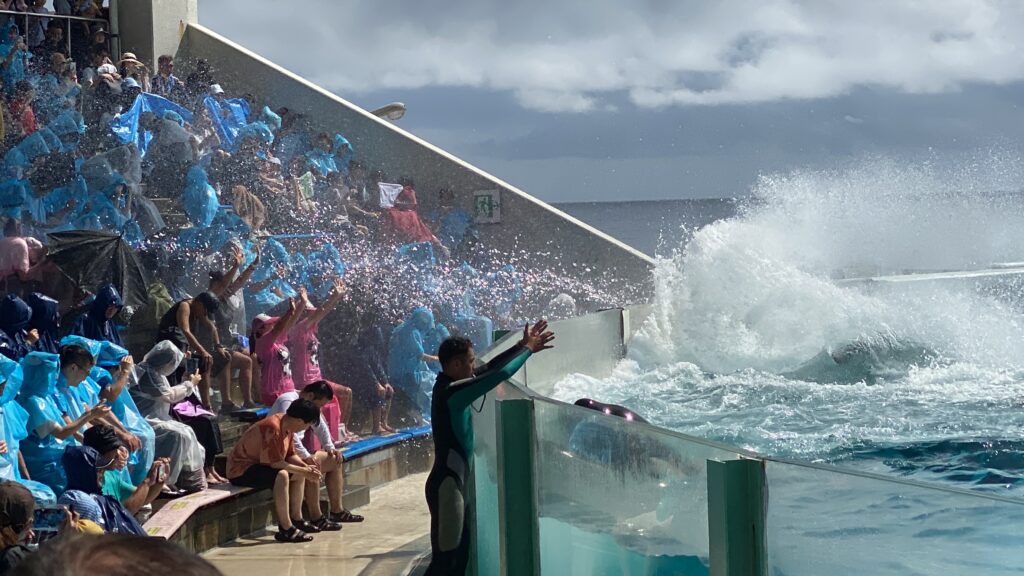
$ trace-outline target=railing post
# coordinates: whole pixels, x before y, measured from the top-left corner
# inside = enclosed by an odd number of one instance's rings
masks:
[[[762,460],[743,459],[723,462],[707,460],[708,507],[710,558],[710,575],[715,576],[767,576],[765,520],[766,513],[767,493],[764,465]]]
[[[530,576],[539,574],[539,530],[533,470],[534,442],[534,405],[531,399],[511,399],[496,402],[496,427],[498,472],[497,476],[499,521],[500,555],[503,575],[520,576]]]

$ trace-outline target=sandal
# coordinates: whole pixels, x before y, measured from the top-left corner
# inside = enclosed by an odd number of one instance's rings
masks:
[[[334,513],[330,514],[329,519],[334,522],[345,523],[353,523],[364,522],[364,516],[354,514],[347,510],[343,510],[339,513]]]
[[[297,543],[305,543],[313,541],[313,537],[300,530],[295,526],[290,527],[292,528],[286,530],[279,527],[278,531],[274,537],[277,542]]]
[[[305,533],[310,534],[314,534],[320,532],[320,530],[315,523],[310,522],[304,519],[299,520],[293,520],[292,522],[294,527]]]
[[[325,514],[318,519],[311,522],[311,523],[319,532],[340,531],[343,527],[341,523],[332,521]]]
[[[230,415],[239,410],[239,406],[238,406],[232,402],[223,402],[218,411],[220,415]]]

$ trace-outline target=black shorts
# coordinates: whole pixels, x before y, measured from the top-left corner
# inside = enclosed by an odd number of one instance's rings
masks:
[[[240,476],[229,479],[232,485],[259,489],[273,489],[279,470],[263,464],[253,464]]]

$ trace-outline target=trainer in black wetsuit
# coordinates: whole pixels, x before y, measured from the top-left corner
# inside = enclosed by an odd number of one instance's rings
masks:
[[[433,466],[426,482],[426,497],[431,516],[431,535],[432,559],[427,575],[460,575],[466,572],[469,556],[469,533],[472,522],[471,502],[467,498],[466,487],[472,483],[472,459],[474,440],[470,409],[472,403],[510,377],[522,367],[531,354],[548,348],[555,335],[546,331],[547,323],[541,320],[531,328],[525,327],[522,341],[479,369],[474,369],[475,355],[470,340],[458,337],[445,339],[437,352],[444,371],[438,375],[433,391],[431,410],[435,457]]]

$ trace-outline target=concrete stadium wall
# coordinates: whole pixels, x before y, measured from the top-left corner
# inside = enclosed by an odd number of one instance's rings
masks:
[[[197,0],[111,0],[112,13],[117,20],[121,52],[132,52],[155,73],[157,57],[163,54],[175,54],[188,24],[198,23],[198,7]],[[114,55],[116,62],[119,55]]]
[[[608,288],[632,290],[633,294],[623,304],[647,301],[651,293],[650,279],[653,262],[649,257],[455,157],[388,122],[383,120],[199,25],[188,24],[176,60],[185,68],[197,58],[206,58],[214,68],[217,78],[231,94],[251,93],[275,107],[284,106],[306,115],[310,129],[342,133],[352,142],[357,156],[373,168],[384,170],[392,180],[405,174],[414,178],[423,211],[429,211],[436,199],[436,191],[443,186],[455,190],[463,207],[470,211],[474,190],[501,189],[502,222],[480,225],[481,233],[488,244],[530,253],[534,259],[552,269]]]

